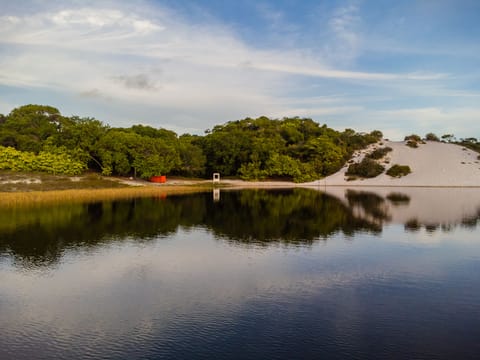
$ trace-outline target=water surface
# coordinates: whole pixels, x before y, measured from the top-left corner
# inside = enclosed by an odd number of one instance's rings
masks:
[[[326,193],[314,189],[228,191],[162,198],[11,210],[0,209],[0,359],[257,359],[336,359],[409,358],[426,359],[477,358],[480,351],[480,239],[478,227],[480,200],[476,189],[358,190],[335,189]]]

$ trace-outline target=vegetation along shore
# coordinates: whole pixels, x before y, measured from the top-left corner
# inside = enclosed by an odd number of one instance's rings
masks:
[[[278,119],[263,117],[231,121],[206,130],[204,135],[178,134],[169,130],[142,125],[134,125],[128,128],[111,127],[96,119],[64,116],[55,107],[40,105],[25,105],[13,110],[7,115],[0,115],[0,205],[11,204],[49,202],[65,199],[69,201],[89,201],[122,197],[151,196],[180,192],[203,191],[212,187],[211,174],[218,171],[225,178],[253,181],[275,181],[279,183],[301,183],[306,185],[439,186],[480,186],[479,143],[476,138],[456,139],[451,133],[438,137],[432,132],[423,137],[413,134],[398,142],[387,141],[379,130],[363,133],[350,129],[339,131],[317,123],[311,119],[298,117]],[[137,187],[132,185],[146,184],[145,180],[158,175],[198,180],[163,184],[159,186]]]

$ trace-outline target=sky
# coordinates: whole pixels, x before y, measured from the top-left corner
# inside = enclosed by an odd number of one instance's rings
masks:
[[[309,118],[338,130],[352,128],[357,131],[381,130],[388,138],[399,140],[412,133],[454,134],[458,137],[480,137],[480,1],[474,0],[301,0],[93,0],[26,0],[22,1],[0,0],[0,113],[7,114],[16,107],[27,104],[41,104],[54,106],[67,116],[94,117],[111,126],[122,127],[141,124],[170,129],[178,133],[201,134],[219,124],[248,117],[267,116],[273,118],[296,116]]]

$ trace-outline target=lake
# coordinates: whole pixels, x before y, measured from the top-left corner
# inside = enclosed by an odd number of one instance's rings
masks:
[[[0,209],[0,359],[396,359],[478,359],[480,351],[480,189],[380,188],[330,188],[308,189],[291,189],[226,191],[125,201],[10,209]]]

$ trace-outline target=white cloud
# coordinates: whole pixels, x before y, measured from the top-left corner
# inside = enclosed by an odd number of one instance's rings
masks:
[[[258,70],[329,78],[370,80],[415,79],[427,79],[438,78],[438,74],[407,74],[403,75],[393,74],[346,71],[331,69],[309,55],[296,51],[268,51],[254,50],[231,34],[228,29],[215,26],[209,27],[192,25],[180,20],[170,18],[171,14],[160,8],[156,14],[157,19],[148,19],[127,11],[129,9],[82,8],[60,10],[53,13],[47,12],[21,17],[7,15],[0,19],[0,32],[4,35],[1,42],[31,45],[26,52],[33,53],[39,51],[33,47],[50,46],[49,53],[53,59],[59,52],[67,55],[69,51],[80,51],[87,56],[92,52],[102,52],[110,54],[131,55],[143,58],[143,63],[151,63],[157,60],[168,60],[190,64],[207,66],[213,68],[222,67],[233,68],[237,72],[238,65],[247,63],[250,67]],[[335,32],[345,38],[349,36],[346,29],[353,10],[344,9],[334,21]]]
[[[48,11],[25,16],[6,16],[0,17],[0,32],[4,35],[2,41],[6,42],[35,45],[52,45],[62,48],[73,48],[83,45],[86,41],[93,42],[93,46],[100,44],[105,45],[105,41],[123,41],[129,38],[148,35],[155,32],[163,30],[162,26],[151,21],[130,13],[115,9],[101,8],[77,8],[57,11],[52,13]],[[113,43],[104,50],[108,51],[117,44]]]
[[[414,71],[405,73],[361,71],[354,67],[337,68],[351,62],[361,52],[363,44],[359,7],[354,3],[334,10],[326,24],[330,33],[325,50],[333,55],[307,48],[257,48],[246,42],[227,25],[216,22],[200,24],[184,19],[172,10],[141,1],[131,4],[124,2],[67,2],[37,11],[19,13],[7,12],[0,19],[0,48],[9,49],[0,56],[0,85],[35,91],[42,94],[41,99],[51,96],[52,104],[63,110],[61,104],[56,103],[59,95],[79,98],[80,104],[69,109],[72,113],[97,108],[98,113],[86,114],[93,116],[109,114],[108,123],[133,121],[179,129],[195,129],[200,132],[216,123],[249,116],[268,114],[278,117],[298,115],[312,117],[320,121],[332,119],[348,127],[361,119],[368,122],[381,116],[390,116],[398,120],[398,113],[374,113],[372,99],[384,96],[391,98],[400,92],[428,94],[436,82],[451,79],[449,74],[424,71]],[[282,24],[285,14],[265,7],[265,15],[275,25]],[[366,90],[360,96],[351,90],[351,86],[363,86]],[[9,99],[8,103],[17,103],[22,101]],[[322,84],[316,89],[312,83]],[[302,89],[310,85],[308,93]],[[422,118],[434,119],[423,114]],[[341,96],[330,96],[339,92]]]
[[[335,10],[333,15],[329,21],[329,27],[334,36],[327,46],[327,50],[334,53],[335,60],[352,61],[358,54],[360,47],[361,39],[360,30],[361,19],[359,15],[359,10],[357,5],[353,2]]]
[[[298,117],[316,118],[320,118],[328,115],[349,114],[355,114],[364,109],[360,106],[339,106],[335,107],[327,106],[323,106],[321,107],[292,107],[283,109],[272,114],[266,114],[276,118],[289,117],[300,116]]]

